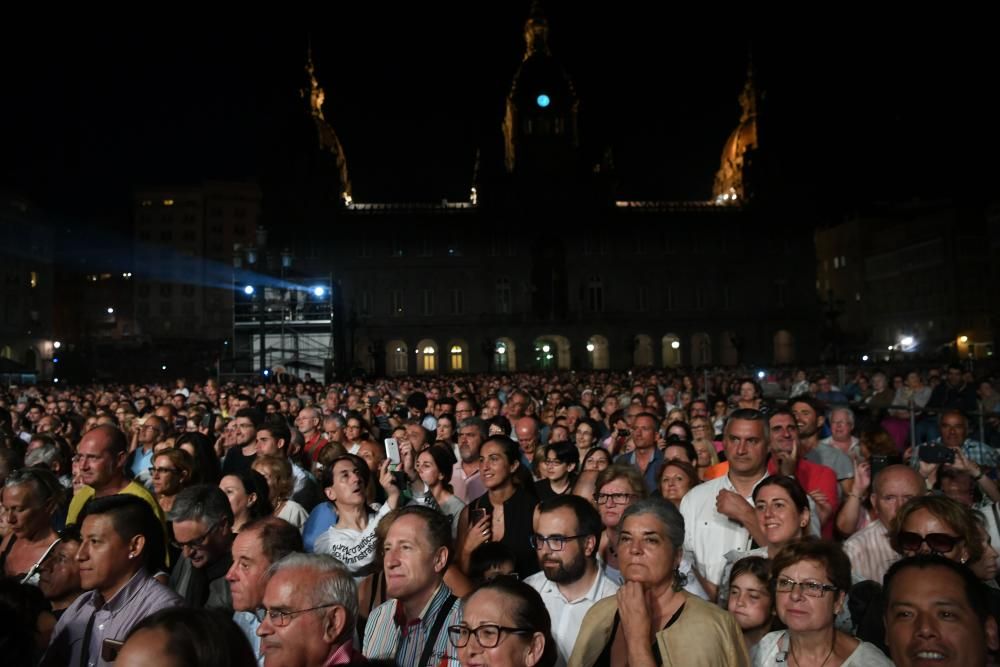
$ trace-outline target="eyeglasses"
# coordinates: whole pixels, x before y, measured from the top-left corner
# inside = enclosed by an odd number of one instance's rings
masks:
[[[341,603],[329,603],[310,608],[290,611],[282,611],[260,608],[253,612],[259,622],[263,623],[265,617],[269,618],[275,627],[284,627],[288,625],[292,617],[299,614],[339,605]]]
[[[475,635],[477,643],[483,648],[492,648],[497,646],[503,633],[529,635],[533,633],[532,629],[507,627],[496,624],[484,624],[474,629],[469,628],[463,625],[448,626],[448,635],[450,643],[457,648],[463,648],[468,645],[471,636]]]
[[[564,462],[557,458],[555,459],[550,459],[546,458],[542,463],[547,466],[564,465],[569,465],[565,462]]]
[[[775,588],[776,592],[785,593],[791,593],[794,589],[796,585],[799,586],[802,593],[810,597],[819,598],[823,597],[826,592],[835,592],[839,589],[833,585],[812,581],[808,581],[798,582],[786,577],[778,577],[775,581]]]
[[[181,550],[185,548],[192,549],[198,549],[203,547],[207,538],[213,532],[219,527],[220,523],[215,523],[201,536],[187,542],[181,542],[171,539],[170,544],[175,548]]]
[[[609,494],[599,493],[594,496],[595,501],[600,505],[609,504],[613,505],[626,504],[633,498],[636,497],[636,494],[628,493],[613,493]]]
[[[529,542],[532,547],[537,550],[544,544],[552,551],[561,551],[564,547],[567,541],[589,537],[586,535],[560,536],[562,535],[545,536],[538,534],[533,534],[529,536]]]
[[[149,467],[148,470],[151,476],[156,476],[154,475],[161,474],[174,473],[178,472],[176,468],[156,467]]]
[[[922,545],[926,543],[929,549],[933,552],[940,555],[952,551],[963,538],[951,535],[940,533],[930,533],[925,536],[913,532],[903,531],[898,534],[898,541],[900,548],[904,551],[910,551],[915,552],[919,551]]]

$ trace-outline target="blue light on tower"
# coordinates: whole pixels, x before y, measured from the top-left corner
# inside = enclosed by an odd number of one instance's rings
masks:
[[[536,101],[537,105],[541,108],[545,108],[549,106],[551,102],[550,98],[546,93],[542,93],[537,96]]]
[[[315,297],[321,298],[325,295],[325,291],[324,287],[320,286],[315,286],[312,291]]]
[[[245,294],[249,296],[254,294],[254,287],[250,285],[246,285],[243,290]]]

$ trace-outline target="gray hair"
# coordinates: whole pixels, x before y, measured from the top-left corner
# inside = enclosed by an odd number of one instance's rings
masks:
[[[338,413],[331,413],[323,417],[323,421],[331,420],[335,422],[340,428],[344,428],[346,425],[346,420],[343,416]]]
[[[768,416],[764,413],[758,410],[745,408],[735,410],[730,414],[725,423],[723,432],[724,436],[728,434],[731,424],[735,421],[749,421],[761,423],[763,428],[763,440],[765,444],[770,442],[770,428]]]
[[[659,497],[649,497],[638,501],[627,508],[623,514],[619,526],[619,530],[624,524],[626,519],[639,515],[651,515],[659,521],[664,527],[664,531],[674,548],[678,549],[683,547],[685,536],[685,526],[683,517],[674,504]]]
[[[315,553],[301,553],[295,552],[284,557],[269,568],[267,574],[269,578],[281,571],[295,569],[305,569],[311,572],[310,585],[306,590],[313,600],[306,604],[313,606],[332,604],[340,605],[345,609],[347,616],[344,632],[348,636],[353,630],[359,614],[357,585],[352,574],[343,563],[331,555]]]
[[[480,418],[473,416],[462,420],[459,424],[459,428],[475,427],[479,429],[482,440],[486,440],[489,436],[488,428],[486,422]]]
[[[855,423],[855,417],[853,411],[849,407],[843,406],[839,406],[831,409],[830,414],[831,422],[835,414],[842,413],[847,415],[848,420],[852,428],[854,427]]]
[[[202,521],[212,526],[218,525],[226,519],[231,527],[234,520],[233,511],[226,495],[219,487],[207,484],[202,484],[189,487],[182,490],[177,494],[172,508],[168,515],[168,519],[173,522],[186,521]]]
[[[29,467],[43,466],[50,469],[53,463],[62,461],[61,455],[61,451],[58,445],[54,442],[46,441],[35,449],[27,453],[25,457],[25,465]]]
[[[37,499],[44,504],[52,502],[57,504],[61,501],[64,494],[64,490],[57,477],[48,468],[40,467],[24,467],[11,471],[3,485],[3,489],[27,484],[32,486]]]

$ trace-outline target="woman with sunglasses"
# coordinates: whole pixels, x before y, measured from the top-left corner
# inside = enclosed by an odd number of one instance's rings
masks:
[[[753,666],[807,667],[892,667],[893,663],[877,647],[836,629],[834,620],[846,604],[846,593],[851,585],[851,568],[849,559],[838,544],[826,540],[805,539],[790,544],[780,551],[771,561],[772,585],[777,616],[787,629],[769,633],[756,645],[753,657]]]
[[[889,531],[890,543],[895,551],[906,557],[918,554],[935,553],[962,564],[979,562],[983,554],[982,544],[976,522],[970,510],[959,503],[945,496],[930,495],[912,499],[897,512]]]
[[[464,600],[462,624],[448,627],[449,642],[458,650],[458,658],[463,667],[474,665],[489,665],[493,667],[552,667],[557,660],[556,646],[551,633],[551,621],[540,595],[530,586],[511,577],[501,575],[480,586]]]

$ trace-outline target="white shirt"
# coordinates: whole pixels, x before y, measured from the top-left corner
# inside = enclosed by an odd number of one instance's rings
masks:
[[[881,584],[884,576],[890,566],[901,558],[900,554],[893,550],[889,543],[888,530],[880,520],[876,520],[847,539],[843,545],[843,550],[851,561],[852,573],[864,580],[872,580]]]
[[[685,523],[685,553],[694,560],[694,564],[706,579],[716,585],[721,583],[726,561],[725,555],[731,551],[749,552],[751,545],[750,532],[738,522],[730,519],[716,510],[716,500],[720,490],[736,491],[727,474],[696,486],[685,495],[679,508]],[[748,496],[745,501],[752,506],[752,496]],[[760,480],[767,476],[765,471]]]
[[[599,567],[593,584],[584,596],[576,600],[567,600],[560,590],[557,584],[547,579],[543,570],[528,577],[523,581],[539,592],[552,621],[552,634],[557,646],[558,654],[556,667],[565,667],[572,652],[585,615],[596,602],[617,592],[620,586],[606,575],[603,567]]]

